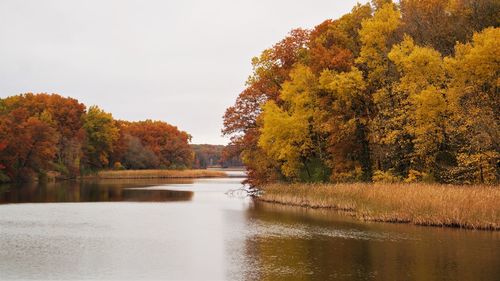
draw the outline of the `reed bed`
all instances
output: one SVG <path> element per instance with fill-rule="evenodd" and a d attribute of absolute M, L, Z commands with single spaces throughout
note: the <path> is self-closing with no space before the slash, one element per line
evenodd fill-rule
<path fill-rule="evenodd" d="M 224 171 L 209 170 L 120 170 L 118 171 L 101 171 L 97 173 L 96 177 L 104 179 L 142 179 L 165 178 L 203 178 L 226 177 L 227 175 Z"/>
<path fill-rule="evenodd" d="M 471 229 L 494 230 L 500 230 L 500 186 L 458 186 L 431 184 L 356 184 L 274 184 L 263 187 L 263 193 L 258 199 L 262 201 L 291 205 L 315 208 L 328 208 L 346 211 L 353 216 L 362 220 L 401 223 L 409 223 L 417 225 L 454 227 Z"/>

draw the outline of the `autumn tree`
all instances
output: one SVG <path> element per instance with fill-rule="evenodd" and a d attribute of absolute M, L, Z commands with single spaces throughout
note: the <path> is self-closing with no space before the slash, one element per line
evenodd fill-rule
<path fill-rule="evenodd" d="M 275 161 L 280 164 L 280 169 L 284 176 L 292 180 L 312 181 L 323 180 L 329 173 L 325 171 L 325 159 L 321 152 L 324 142 L 316 128 L 314 121 L 318 107 L 317 98 L 318 80 L 310 68 L 299 64 L 290 72 L 290 80 L 284 83 L 280 96 L 282 107 L 273 101 L 268 101 L 264 107 L 261 134 L 258 145 Z"/>
<path fill-rule="evenodd" d="M 225 146 L 221 145 L 198 144 L 196 145 L 191 145 L 194 151 L 195 156 L 194 163 L 194 168 L 206 168 L 210 166 L 222 165 L 222 152 Z"/>
<path fill-rule="evenodd" d="M 224 116 L 224 125 L 223 134 L 227 136 L 231 136 L 231 144 L 238 148 L 232 151 L 240 154 L 249 172 L 249 180 L 256 183 L 270 181 L 280 178 L 280 173 L 277 163 L 267 157 L 258 145 L 258 141 L 260 133 L 258 121 L 262 110 L 262 107 L 267 101 L 272 100 L 279 103 L 279 93 L 281 89 L 281 84 L 288 79 L 288 75 L 294 64 L 304 59 L 306 54 L 305 51 L 309 33 L 308 31 L 301 29 L 296 29 L 291 32 L 288 37 L 277 43 L 273 47 L 262 52 L 260 56 L 252 59 L 253 71 L 247 82 L 247 87 L 237 98 L 235 104 L 227 109 Z"/>
<path fill-rule="evenodd" d="M 160 164 L 160 160 L 156 154 L 149 148 L 144 146 L 142 142 L 139 138 L 134 136 L 126 135 L 125 138 L 127 148 L 122 158 L 120 163 L 126 168 L 131 169 L 151 169 L 158 168 Z"/>
<path fill-rule="evenodd" d="M 448 55 L 453 54 L 456 42 L 465 42 L 471 39 L 473 33 L 491 26 L 498 27 L 500 19 L 500 2 L 496 0 L 401 0 L 400 2 L 402 17 L 402 32 L 411 36 L 417 44 L 424 46 L 430 46 L 434 48 L 444 55 Z"/>
<path fill-rule="evenodd" d="M 82 156 L 82 145 L 85 135 L 83 127 L 83 119 L 86 108 L 83 104 L 72 98 L 64 98 L 58 95 L 53 94 L 48 97 L 48 102 L 47 107 L 51 115 L 54 122 L 56 131 L 59 133 L 60 137 L 57 146 L 57 151 L 56 155 L 57 159 L 58 169 L 69 177 L 74 177 L 80 174 L 80 163 Z M 40 97 L 40 95 L 35 96 Z"/>
<path fill-rule="evenodd" d="M 361 22 L 371 16 L 371 8 L 368 4 L 364 5 L 357 4 L 351 12 L 336 20 L 327 20 L 317 26 L 311 31 L 308 43 L 308 57 L 307 64 L 315 73 L 319 73 L 323 70 L 349 71 L 360 51 L 361 43 L 358 35 L 358 31 L 361 27 Z"/>
<path fill-rule="evenodd" d="M 456 45 L 455 56 L 446 59 L 446 66 L 447 72 L 450 77 L 446 94 L 451 112 L 451 117 L 448 121 L 452 126 L 449 133 L 453 141 L 453 145 L 457 152 L 456 157 L 457 166 L 447 181 L 492 183 L 500 180 L 500 104 L 499 85 L 500 63 L 500 48 L 498 44 L 500 37 L 500 28 L 488 28 L 483 31 L 474 35 L 472 42 Z"/>
<path fill-rule="evenodd" d="M 447 108 L 443 87 L 445 78 L 443 62 L 440 53 L 432 48 L 416 46 L 411 37 L 406 36 L 403 42 L 394 46 L 389 54 L 389 58 L 395 65 L 400 77 L 398 82 L 393 83 L 392 94 L 398 103 L 392 106 L 398 112 L 387 122 L 399 127 L 399 131 L 386 137 L 386 141 L 393 144 L 404 143 L 411 144 L 410 149 L 406 146 L 404 158 L 408 160 L 405 167 L 392 167 L 397 171 L 399 176 L 406 177 L 408 172 L 413 169 L 412 174 L 419 173 L 433 174 L 433 176 L 439 176 L 436 172 L 437 158 L 445 154 L 448 146 L 446 130 Z"/>
<path fill-rule="evenodd" d="M 221 152 L 221 158 L 222 166 L 225 167 L 242 167 L 243 165 L 241 158 L 238 152 L 236 152 L 240 149 L 233 144 L 229 144 L 225 146 L 224 146 Z"/>
<path fill-rule="evenodd" d="M 56 146 L 56 169 L 67 176 L 72 177 L 78 175 L 81 155 L 81 145 L 83 138 L 82 122 L 82 117 L 85 111 L 85 106 L 74 99 L 65 97 L 55 94 L 38 94 L 26 93 L 26 94 L 5 98 L 4 105 L 6 110 L 12 110 L 18 108 L 24 108 L 30 116 L 35 116 L 45 115 L 52 128 L 57 131 L 58 138 L 58 142 Z"/>
<path fill-rule="evenodd" d="M 322 116 L 317 126 L 328 135 L 327 150 L 330 154 L 328 163 L 332 170 L 332 175 L 331 179 L 334 181 L 347 181 L 362 180 L 366 181 L 371 179 L 371 165 L 367 127 L 369 114 L 368 113 L 370 101 L 366 91 L 366 83 L 363 77 L 363 73 L 354 67 L 350 71 L 338 73 L 334 71 L 328 70 L 323 71 L 319 79 L 320 87 L 322 94 L 321 101 L 323 105 Z"/>
<path fill-rule="evenodd" d="M 51 120 L 48 114 L 42 114 L 36 117 L 30 115 L 28 111 L 24 108 L 16 108 L 7 112 L 4 111 L 0 116 L 0 138 L 2 145 L 0 152 L 0 165 L 4 168 L 7 175 L 11 180 L 21 181 L 28 180 L 49 169 L 52 162 L 55 158 L 58 135 L 56 131 L 50 125 Z"/>
<path fill-rule="evenodd" d="M 364 20 L 361 24 L 361 28 L 359 32 L 361 44 L 361 49 L 359 55 L 356 60 L 359 69 L 364 72 L 365 86 L 364 103 L 363 105 L 366 113 L 365 122 L 360 124 L 359 134 L 362 138 L 364 158 L 364 177 L 367 181 L 371 178 L 372 170 L 372 157 L 379 158 L 384 154 L 384 150 L 389 150 L 384 145 L 380 139 L 386 134 L 385 129 L 384 120 L 388 119 L 386 115 L 392 115 L 392 110 L 387 107 L 392 105 L 386 103 L 392 99 L 390 96 L 391 91 L 390 87 L 394 79 L 393 68 L 388 57 L 391 47 L 398 39 L 397 31 L 400 25 L 400 14 L 395 5 L 390 1 L 384 1 L 377 4 L 373 17 Z"/>
<path fill-rule="evenodd" d="M 185 168 L 190 167 L 193 161 L 194 154 L 192 149 L 189 145 L 191 137 L 187 132 L 181 131 L 176 127 L 161 121 L 145 120 L 147 121 L 131 122 L 127 122 L 123 129 L 126 132 L 125 135 L 129 135 L 139 140 L 142 146 L 153 153 L 158 160 L 158 168 Z"/>
<path fill-rule="evenodd" d="M 233 143 L 241 149 L 244 162 L 248 166 L 250 182 L 254 185 L 276 180 L 305 181 L 325 180 L 325 174 L 332 181 L 347 181 L 370 180 L 399 181 L 480 182 L 491 183 L 499 181 L 499 147 L 498 50 L 497 45 L 498 39 L 499 2 L 492 0 L 402 0 L 397 3 L 389 0 L 378 0 L 366 5 L 358 5 L 349 13 L 336 20 L 326 20 L 301 37 L 296 33 L 282 41 L 253 61 L 255 67 L 246 89 L 238 98 L 236 104 L 227 110 L 224 120 L 224 133 L 233 136 Z"/>
<path fill-rule="evenodd" d="M 105 112 L 96 106 L 90 106 L 84 118 L 84 122 L 83 126 L 86 135 L 84 147 L 86 166 L 90 169 L 95 170 L 104 168 L 109 166 L 109 158 L 110 154 L 113 150 L 113 143 L 117 140 L 119 132 L 114 120 L 111 114 Z"/>
<path fill-rule="evenodd" d="M 28 93 L 0 99 L 0 181 L 15 181 L 32 179 L 49 171 L 56 172 L 57 177 L 73 178 L 79 175 L 81 169 L 88 171 L 109 168 L 113 166 L 138 169 L 147 168 L 177 168 L 188 167 L 192 161 L 192 151 L 189 146 L 190 136 L 185 132 L 180 131 L 175 127 L 164 122 L 156 121 L 130 122 L 114 120 L 111 114 L 107 113 L 95 106 L 91 106 L 87 111 L 85 106 L 72 98 L 68 98 L 55 94 L 37 94 Z"/>

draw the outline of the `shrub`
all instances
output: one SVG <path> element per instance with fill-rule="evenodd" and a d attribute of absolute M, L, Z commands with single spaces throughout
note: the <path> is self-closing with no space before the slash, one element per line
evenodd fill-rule
<path fill-rule="evenodd" d="M 373 175 L 372 177 L 372 181 L 375 182 L 389 183 L 393 183 L 400 182 L 401 180 L 401 178 L 397 176 L 393 175 L 391 171 L 386 171 L 376 170 Z"/>

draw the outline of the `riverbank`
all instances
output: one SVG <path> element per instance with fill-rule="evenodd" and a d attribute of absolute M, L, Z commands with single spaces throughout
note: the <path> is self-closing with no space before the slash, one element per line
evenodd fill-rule
<path fill-rule="evenodd" d="M 470 229 L 495 230 L 500 230 L 500 187 L 482 186 L 455 186 L 431 184 L 356 184 L 274 184 L 263 187 L 263 193 L 258 199 L 260 201 L 312 208 L 327 208 L 344 211 L 360 220 L 399 223 L 408 223 L 417 225 L 455 227 Z"/>
<path fill-rule="evenodd" d="M 143 179 L 166 178 L 208 178 L 223 177 L 227 177 L 227 173 L 222 171 L 212 170 L 205 170 L 199 169 L 201 170 L 128 170 L 106 171 L 100 171 L 96 174 L 84 177 L 85 178 L 113 179 Z"/>

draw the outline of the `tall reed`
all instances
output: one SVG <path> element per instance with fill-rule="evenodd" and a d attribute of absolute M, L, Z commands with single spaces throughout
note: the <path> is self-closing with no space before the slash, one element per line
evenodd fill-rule
<path fill-rule="evenodd" d="M 500 186 L 456 186 L 432 184 L 367 184 L 355 183 L 353 184 L 274 184 L 263 187 L 263 193 L 258 199 L 263 201 L 314 208 L 329 208 L 347 211 L 354 216 L 362 220 L 373 221 L 408 223 L 419 225 L 461 227 L 459 228 L 500 230 Z"/>

